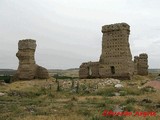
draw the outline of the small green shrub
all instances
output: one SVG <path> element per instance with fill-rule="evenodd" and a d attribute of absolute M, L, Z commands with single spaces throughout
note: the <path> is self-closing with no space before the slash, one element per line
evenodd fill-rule
<path fill-rule="evenodd" d="M 128 87 L 127 88 L 123 88 L 122 91 L 125 91 L 127 95 L 141 95 L 143 92 L 139 89 L 136 87 L 132 88 Z"/>
<path fill-rule="evenodd" d="M 55 98 L 55 95 L 51 92 L 49 92 L 48 95 L 50 98 Z"/>
<path fill-rule="evenodd" d="M 133 112 L 135 110 L 132 104 L 128 104 L 124 107 L 124 111 L 128 111 Z"/>
<path fill-rule="evenodd" d="M 71 107 L 75 107 L 74 106 L 73 102 L 71 102 L 63 106 L 65 108 L 71 110 L 73 108 Z"/>
<path fill-rule="evenodd" d="M 113 87 L 108 87 L 110 88 L 101 89 L 96 92 L 96 95 L 111 96 L 115 96 L 115 93 L 113 93 L 117 90 Z"/>
<path fill-rule="evenodd" d="M 110 99 L 106 99 L 105 103 L 108 104 L 114 104 L 115 102 L 114 101 Z"/>
<path fill-rule="evenodd" d="M 128 104 L 132 103 L 132 104 L 136 102 L 136 99 L 134 98 L 129 98 L 126 100 L 126 104 Z"/>
<path fill-rule="evenodd" d="M 11 76 L 7 75 L 3 75 L 5 76 L 0 76 L 0 80 L 4 80 L 5 83 L 11 83 Z"/>
<path fill-rule="evenodd" d="M 155 92 L 156 91 L 155 88 L 154 88 L 150 86 L 147 86 L 141 89 L 142 92 Z"/>
<path fill-rule="evenodd" d="M 119 91 L 121 97 L 122 96 L 128 95 L 127 94 L 127 92 L 125 91 Z"/>
<path fill-rule="evenodd" d="M 77 112 L 80 114 L 86 116 L 91 116 L 92 115 L 90 110 L 86 109 L 81 109 Z"/>
<path fill-rule="evenodd" d="M 106 120 L 106 117 L 100 116 L 93 116 L 93 118 L 92 116 L 90 120 Z"/>
<path fill-rule="evenodd" d="M 90 119 L 91 120 L 124 120 L 123 117 L 124 116 L 95 116 Z"/>
<path fill-rule="evenodd" d="M 101 107 L 106 107 L 106 103 L 102 102 L 103 103 L 99 103 L 97 106 L 98 108 Z"/>

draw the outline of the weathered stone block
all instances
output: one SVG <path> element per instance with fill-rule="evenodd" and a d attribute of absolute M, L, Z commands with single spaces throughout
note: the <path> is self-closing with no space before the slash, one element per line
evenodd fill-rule
<path fill-rule="evenodd" d="M 34 55 L 35 55 L 36 46 L 36 41 L 31 39 L 27 39 L 23 40 L 20 40 L 18 44 L 18 51 L 16 55 L 17 56 L 19 60 L 19 64 L 18 69 L 15 76 L 14 77 L 15 80 L 29 80 L 37 78 L 41 79 L 45 79 L 49 78 L 49 75 L 47 69 L 46 69 L 42 67 L 37 65 L 35 61 Z"/>

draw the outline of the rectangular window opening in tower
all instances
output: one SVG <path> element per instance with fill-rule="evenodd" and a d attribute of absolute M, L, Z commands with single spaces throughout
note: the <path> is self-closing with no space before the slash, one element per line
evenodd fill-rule
<path fill-rule="evenodd" d="M 113 66 L 109 67 L 111 68 L 111 73 L 114 74 L 115 74 L 115 67 Z"/>

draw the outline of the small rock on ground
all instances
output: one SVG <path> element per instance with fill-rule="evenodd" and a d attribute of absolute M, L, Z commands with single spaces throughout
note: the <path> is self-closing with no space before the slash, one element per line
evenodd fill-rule
<path fill-rule="evenodd" d="M 0 91 L 0 96 L 4 96 L 5 94 L 6 93 L 1 93 Z"/>

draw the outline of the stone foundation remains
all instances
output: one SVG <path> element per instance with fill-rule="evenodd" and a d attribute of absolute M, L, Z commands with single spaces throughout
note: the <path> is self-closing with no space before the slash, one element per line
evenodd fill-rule
<path fill-rule="evenodd" d="M 80 67 L 79 74 L 81 75 L 80 78 L 95 78 L 99 77 L 99 62 L 89 62 L 87 63 L 82 63 Z"/>

